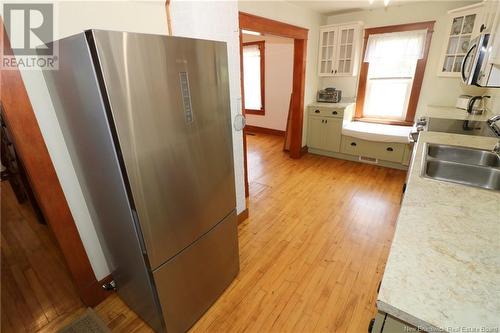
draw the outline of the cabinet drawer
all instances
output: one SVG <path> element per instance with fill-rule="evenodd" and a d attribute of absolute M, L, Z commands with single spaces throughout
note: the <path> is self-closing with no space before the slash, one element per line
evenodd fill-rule
<path fill-rule="evenodd" d="M 395 143 L 377 142 L 364 140 L 347 136 L 342 136 L 342 145 L 341 152 L 347 154 L 376 158 L 382 160 L 400 163 L 402 162 L 405 148 L 405 144 L 399 143 Z"/>
<path fill-rule="evenodd" d="M 342 118 L 344 114 L 344 108 L 325 107 L 319 106 L 310 106 L 309 105 L 308 110 L 309 115 L 312 115 L 326 117 L 337 117 Z"/>

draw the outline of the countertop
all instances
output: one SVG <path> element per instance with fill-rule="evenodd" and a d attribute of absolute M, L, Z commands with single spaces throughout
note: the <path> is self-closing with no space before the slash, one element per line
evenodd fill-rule
<path fill-rule="evenodd" d="M 421 177 L 424 143 L 435 143 L 486 149 L 491 150 L 498 139 L 434 132 L 421 132 L 409 173 L 406 191 L 398 219 L 395 233 L 377 301 L 378 309 L 426 331 L 434 332 L 438 329 L 456 332 L 464 332 L 461 328 L 494 328 L 493 332 L 500 330 L 500 192 L 487 190 L 429 179 Z"/>
<path fill-rule="evenodd" d="M 485 121 L 493 115 L 489 110 L 480 115 L 471 115 L 465 110 L 447 106 L 427 106 L 425 112 L 425 116 L 439 118 L 466 120 Z"/>

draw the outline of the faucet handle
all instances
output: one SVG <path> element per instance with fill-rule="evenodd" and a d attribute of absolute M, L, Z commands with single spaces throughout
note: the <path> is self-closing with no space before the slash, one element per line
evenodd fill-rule
<path fill-rule="evenodd" d="M 487 123 L 488 125 L 497 136 L 500 137 L 500 125 L 499 127 L 496 123 L 500 121 L 500 114 L 498 115 L 493 116 L 487 120 Z"/>
<path fill-rule="evenodd" d="M 497 154 L 500 155 L 500 139 L 495 145 L 492 151 Z"/>

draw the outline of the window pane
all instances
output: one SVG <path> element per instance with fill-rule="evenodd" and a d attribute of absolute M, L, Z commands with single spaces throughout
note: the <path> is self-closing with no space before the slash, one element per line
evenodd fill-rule
<path fill-rule="evenodd" d="M 463 17 L 457 17 L 453 19 L 453 21 L 451 31 L 451 35 L 457 35 L 461 33 L 462 27 Z"/>
<path fill-rule="evenodd" d="M 455 58 L 455 62 L 453 68 L 453 72 L 460 72 L 461 70 L 462 63 L 464 58 L 464 56 L 458 56 Z"/>
<path fill-rule="evenodd" d="M 459 47 L 458 53 L 467 53 L 467 52 L 469 48 L 470 40 L 470 36 L 463 36 L 460 38 Z"/>
<path fill-rule="evenodd" d="M 455 54 L 457 49 L 458 43 L 458 37 L 451 37 L 449 40 L 447 51 L 447 54 Z"/>
<path fill-rule="evenodd" d="M 389 61 L 382 59 L 378 61 L 374 61 L 370 63 L 368 75 L 369 78 L 378 78 L 413 77 L 415 73 L 417 60 L 408 58 L 403 58 L 401 59 L 393 59 Z"/>
<path fill-rule="evenodd" d="M 248 45 L 243 47 L 243 57 L 244 79 L 245 109 L 258 110 L 262 109 L 261 90 L 261 86 L 260 51 L 258 45 Z"/>
<path fill-rule="evenodd" d="M 406 115 L 407 106 L 412 83 L 412 79 L 369 79 L 367 82 L 367 86 L 366 99 L 363 112 L 364 116 L 371 118 L 404 119 Z"/>
<path fill-rule="evenodd" d="M 462 33 L 463 34 L 467 34 L 472 33 L 476 16 L 474 13 L 473 15 L 469 15 L 465 17 L 465 22 L 463 26 Z"/>
<path fill-rule="evenodd" d="M 443 72 L 451 72 L 452 70 L 453 65 L 454 61 L 454 56 L 447 56 L 445 59 L 444 65 L 443 68 Z"/>

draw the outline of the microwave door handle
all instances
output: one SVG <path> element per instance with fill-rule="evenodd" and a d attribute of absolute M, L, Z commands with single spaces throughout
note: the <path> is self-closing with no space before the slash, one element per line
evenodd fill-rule
<path fill-rule="evenodd" d="M 470 47 L 467 53 L 462 62 L 461 70 L 461 74 L 463 82 L 466 83 L 467 83 L 468 78 L 465 75 L 465 69 L 467 61 L 467 60 L 470 56 L 472 51 L 476 48 L 476 44 L 474 44 L 474 45 Z"/>

